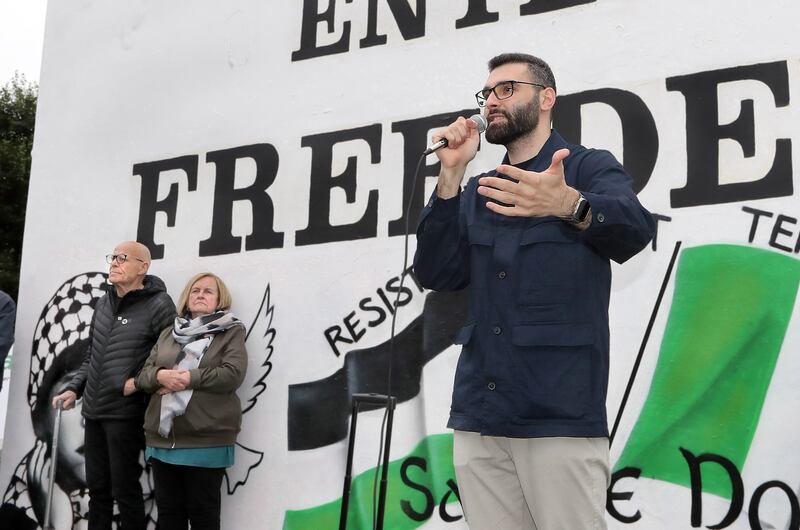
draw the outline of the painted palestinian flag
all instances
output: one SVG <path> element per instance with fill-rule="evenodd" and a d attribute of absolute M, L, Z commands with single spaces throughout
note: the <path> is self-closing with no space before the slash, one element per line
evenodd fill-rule
<path fill-rule="evenodd" d="M 285 511 L 283 530 L 333 529 L 339 527 L 342 487 L 352 395 L 356 393 L 385 393 L 390 360 L 392 364 L 392 394 L 397 400 L 388 474 L 384 528 L 398 530 L 447 525 L 463 518 L 458 501 L 452 458 L 452 433 L 442 433 L 446 424 L 452 390 L 452 377 L 461 347 L 453 345 L 452 336 L 463 325 L 469 303 L 469 291 L 451 293 L 426 292 L 420 314 L 398 333 L 393 342 L 388 340 L 373 347 L 354 350 L 348 353 L 340 370 L 322 379 L 291 385 L 289 389 L 288 412 L 288 459 L 295 461 L 300 474 L 309 476 L 316 472 L 309 463 L 325 461 L 328 467 L 327 480 L 333 475 L 335 484 L 308 493 L 308 498 L 298 502 L 298 508 Z M 354 461 L 347 530 L 372 529 L 378 500 L 375 486 L 377 455 L 380 440 L 382 411 L 376 405 L 366 404 L 360 408 L 355 456 L 376 452 L 376 459 Z"/>
<path fill-rule="evenodd" d="M 638 519 L 634 512 L 665 515 L 663 521 L 638 521 L 647 528 L 667 528 L 666 521 L 685 522 L 680 528 L 707 526 L 711 528 L 798 528 L 797 492 L 800 485 L 800 460 L 786 461 L 786 455 L 794 454 L 800 427 L 797 417 L 785 417 L 787 400 L 799 404 L 798 377 L 800 373 L 800 317 L 797 309 L 800 262 L 795 256 L 755 248 L 730 245 L 709 245 L 686 249 L 681 255 L 674 282 L 674 295 L 650 387 L 640 413 L 614 469 L 615 473 L 634 470 L 639 476 L 632 500 L 619 505 L 630 519 Z M 783 455 L 781 463 L 774 455 Z"/>
<path fill-rule="evenodd" d="M 458 501 L 452 458 L 453 434 L 440 434 L 427 437 L 409 454 L 390 463 L 387 478 L 387 490 L 384 528 L 396 530 L 412 530 L 423 526 L 436 510 L 443 521 L 461 519 L 460 508 L 447 509 L 447 506 Z M 369 530 L 373 528 L 374 506 L 377 506 L 375 484 L 376 473 L 374 468 L 361 473 L 353 479 L 348 514 L 347 530 Z M 286 512 L 283 530 L 303 530 L 315 528 L 339 528 L 342 498 L 309 509 Z"/>

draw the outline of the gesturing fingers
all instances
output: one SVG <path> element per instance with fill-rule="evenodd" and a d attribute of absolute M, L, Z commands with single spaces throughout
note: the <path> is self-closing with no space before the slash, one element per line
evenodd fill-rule
<path fill-rule="evenodd" d="M 501 214 L 507 216 L 515 216 L 517 217 L 527 216 L 531 215 L 525 209 L 515 206 L 504 206 L 494 202 L 487 201 L 486 206 L 487 208 L 496 213 Z"/>
<path fill-rule="evenodd" d="M 514 166 L 502 164 L 496 167 L 496 171 L 500 174 L 505 175 L 517 182 L 523 182 L 535 184 L 536 178 L 538 174 L 534 172 L 524 170 Z M 496 177 L 483 177 L 486 178 L 498 178 Z M 503 181 L 508 179 L 499 179 Z"/>
<path fill-rule="evenodd" d="M 479 186 L 476 191 L 481 195 L 485 196 L 490 199 L 503 203 L 512 205 L 516 205 L 519 199 L 515 193 L 508 191 L 503 191 L 494 187 L 484 186 Z"/>
<path fill-rule="evenodd" d="M 521 170 L 512 166 L 500 166 L 497 170 L 504 170 L 503 174 L 510 176 L 513 180 L 497 177 L 488 176 L 480 178 L 477 193 L 505 204 L 525 209 L 525 212 L 516 211 L 513 215 L 529 215 L 534 212 L 529 209 L 535 206 L 540 182 L 540 178 L 538 174 Z"/>
<path fill-rule="evenodd" d="M 486 176 L 479 179 L 478 193 L 503 204 L 487 202 L 486 207 L 495 212 L 505 215 L 539 217 L 559 214 L 563 209 L 563 199 L 567 189 L 564 174 L 563 160 L 570 153 L 566 148 L 555 152 L 550 168 L 543 172 L 528 171 L 509 165 L 501 165 L 497 167 L 497 172 L 509 178 Z"/>
<path fill-rule="evenodd" d="M 546 172 L 551 173 L 564 174 L 563 160 L 569 156 L 570 152 L 567 148 L 563 148 L 556 151 L 553 155 L 552 160 L 550 165 Z"/>
<path fill-rule="evenodd" d="M 479 183 L 480 185 L 512 193 L 516 193 L 519 188 L 519 182 L 498 177 L 488 176 L 479 178 Z"/>

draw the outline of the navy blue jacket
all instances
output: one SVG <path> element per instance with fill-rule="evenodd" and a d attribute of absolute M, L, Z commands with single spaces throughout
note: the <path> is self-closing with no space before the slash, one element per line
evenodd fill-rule
<path fill-rule="evenodd" d="M 521 218 L 493 214 L 485 205 L 487 199 L 476 192 L 478 176 L 470 179 L 460 196 L 445 200 L 434 196 L 422 212 L 417 232 L 417 248 L 414 263 L 416 276 L 424 287 L 436 290 L 456 290 L 471 286 L 471 305 L 469 320 L 453 340 L 463 346 L 456 373 L 448 428 L 506 437 L 608 436 L 605 405 L 609 365 L 609 339 L 608 310 L 611 280 L 610 259 L 622 263 L 637 253 L 652 239 L 655 227 L 651 214 L 640 204 L 632 188 L 632 180 L 610 152 L 569 144 L 554 130 L 536 157 L 517 166 L 527 170 L 543 171 L 549 167 L 554 152 L 566 146 L 572 152 L 565 161 L 565 183 L 581 192 L 591 205 L 593 220 L 584 232 L 555 217 Z"/>

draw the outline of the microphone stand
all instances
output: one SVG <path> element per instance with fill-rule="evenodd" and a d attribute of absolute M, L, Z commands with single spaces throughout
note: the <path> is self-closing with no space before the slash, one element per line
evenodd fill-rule
<path fill-rule="evenodd" d="M 371 393 L 356 393 L 352 395 L 352 410 L 347 459 L 340 516 L 339 530 L 346 530 L 352 475 L 352 467 L 357 419 L 360 404 L 365 403 L 374 405 L 385 406 L 387 417 L 386 437 L 383 452 L 381 475 L 378 498 L 377 517 L 375 523 L 375 530 L 383 530 L 383 524 L 387 487 L 387 479 L 393 420 L 393 415 L 397 400 L 391 393 L 392 371 L 391 352 L 387 382 L 387 395 Z M 418 175 L 426 156 L 439 149 L 448 145 L 447 139 L 442 139 L 427 148 L 419 159 L 415 172 L 411 194 L 413 198 Z M 411 203 L 409 203 L 406 213 L 404 244 L 404 259 L 400 285 L 401 289 L 408 263 L 408 239 L 409 233 L 408 220 L 410 215 Z M 487 120 L 479 113 L 468 118 L 475 123 L 478 134 L 482 134 L 487 128 Z M 400 289 L 398 290 L 393 313 L 391 335 L 393 341 L 395 334 L 395 320 L 399 306 Z"/>
<path fill-rule="evenodd" d="M 339 526 L 339 530 L 346 530 L 352 477 L 352 464 L 356 431 L 357 417 L 361 403 L 386 406 L 387 411 L 387 424 L 380 483 L 379 488 L 376 530 L 383 530 L 383 524 L 387 486 L 387 477 L 389 462 L 389 454 L 391 441 L 393 420 L 393 413 L 396 406 L 396 397 L 377 394 L 355 393 L 352 397 L 352 417 L 350 429 L 346 469 L 344 479 L 342 501 Z"/>

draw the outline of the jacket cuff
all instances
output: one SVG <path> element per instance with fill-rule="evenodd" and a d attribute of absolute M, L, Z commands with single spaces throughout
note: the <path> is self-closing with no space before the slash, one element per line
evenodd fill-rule
<path fill-rule="evenodd" d="M 613 213 L 614 209 L 611 204 L 612 201 L 602 195 L 588 192 L 580 192 L 590 205 L 592 218 L 591 222 L 584 232 L 589 234 L 595 232 L 599 229 L 601 230 L 608 225 L 610 220 L 608 218 L 609 213 Z"/>
<path fill-rule="evenodd" d="M 63 386 L 58 393 L 62 393 L 67 391 L 71 391 L 75 393 L 78 397 L 79 398 L 81 397 L 81 393 L 74 385 L 68 384 L 64 386 Z"/>
<path fill-rule="evenodd" d="M 461 197 L 461 189 L 458 194 L 452 198 L 444 199 L 437 196 L 435 190 L 428 204 L 428 205 L 431 210 L 431 217 L 438 220 L 448 219 L 456 216 L 459 210 L 459 206 Z"/>
<path fill-rule="evenodd" d="M 195 368 L 188 371 L 190 378 L 189 384 L 187 385 L 187 389 L 195 389 L 197 383 L 200 381 L 201 377 L 200 368 Z"/>

